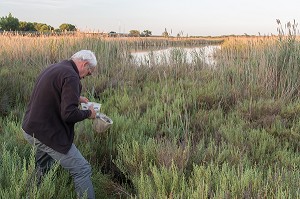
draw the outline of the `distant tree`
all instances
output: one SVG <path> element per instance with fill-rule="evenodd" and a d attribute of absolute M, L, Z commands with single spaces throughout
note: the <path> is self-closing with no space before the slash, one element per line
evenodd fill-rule
<path fill-rule="evenodd" d="M 8 16 L 2 17 L 0 19 L 0 30 L 13 31 L 14 31 L 19 29 L 19 19 L 14 17 L 13 17 L 11 13 L 9 13 Z"/>
<path fill-rule="evenodd" d="M 50 28 L 47 24 L 43 24 L 40 28 L 39 31 L 42 32 L 47 32 L 51 30 L 51 26 Z"/>
<path fill-rule="evenodd" d="M 179 31 L 181 32 L 177 33 L 177 37 L 182 37 L 184 33 L 182 32 L 184 31 Z"/>
<path fill-rule="evenodd" d="M 152 32 L 149 30 L 145 30 L 140 34 L 146 37 L 148 37 L 152 35 Z"/>
<path fill-rule="evenodd" d="M 165 30 L 162 34 L 163 37 L 169 37 L 169 32 L 168 34 L 166 27 Z"/>
<path fill-rule="evenodd" d="M 75 26 L 75 25 L 64 23 L 60 25 L 59 28 L 61 31 L 76 31 L 77 30 Z"/>
<path fill-rule="evenodd" d="M 13 17 L 11 13 L 9 13 L 8 16 L 2 17 L 0 17 L 0 30 L 11 31 L 19 30 L 24 31 L 37 31 L 41 32 L 60 31 L 66 31 L 64 30 L 71 31 L 76 31 L 76 27 L 74 25 L 65 23 L 60 25 L 59 29 L 55 29 L 51 26 L 47 24 L 44 23 L 30 22 L 23 21 L 19 22 L 19 19 L 14 17 Z"/>
<path fill-rule="evenodd" d="M 43 23 L 35 23 L 37 22 L 33 23 L 36 30 L 40 32 L 51 32 L 49 31 L 53 30 L 55 29 L 51 26 Z"/>
<path fill-rule="evenodd" d="M 19 30 L 24 31 L 36 31 L 36 30 L 33 23 L 32 22 L 28 22 L 22 21 L 20 22 L 19 23 Z"/>
<path fill-rule="evenodd" d="M 140 35 L 140 31 L 136 30 L 130 30 L 129 33 L 129 35 L 135 37 L 139 37 Z"/>

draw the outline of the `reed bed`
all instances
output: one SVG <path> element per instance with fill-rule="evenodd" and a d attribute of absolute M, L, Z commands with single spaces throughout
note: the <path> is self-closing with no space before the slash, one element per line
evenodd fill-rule
<path fill-rule="evenodd" d="M 297 88 L 299 84 L 298 78 L 299 74 L 299 57 L 298 59 L 299 51 L 299 44 L 294 37 L 292 38 L 272 37 L 267 39 L 243 40 L 235 40 L 237 39 L 228 40 L 223 45 L 222 51 L 227 51 L 219 57 L 221 59 L 219 62 L 221 66 L 226 68 L 228 74 L 222 77 L 227 78 L 231 81 L 231 85 L 235 85 L 248 92 L 253 88 L 252 84 L 262 88 L 262 92 L 266 94 L 271 95 L 275 98 L 286 98 L 291 99 L 295 96 L 297 99 L 298 95 L 298 90 Z M 236 74 L 238 77 L 234 78 Z"/>
<path fill-rule="evenodd" d="M 20 127 L 25 107 L 28 101 L 37 74 L 49 64 L 70 57 L 76 50 L 89 49 L 95 52 L 99 62 L 96 74 L 91 78 L 83 79 L 83 95 L 102 104 L 101 111 L 113 119 L 114 123 L 106 133 L 100 135 L 92 130 L 92 121 L 87 120 L 77 124 L 75 143 L 92 165 L 93 169 L 93 180 L 97 198 L 243 198 L 300 198 L 300 165 L 300 121 L 298 116 L 300 112 L 298 85 L 300 43 L 292 37 L 227 38 L 215 55 L 217 63 L 213 68 L 201 61 L 201 55 L 196 54 L 192 63 L 186 62 L 186 54 L 180 50 L 172 51 L 166 62 L 158 62 L 150 67 L 133 61 L 130 55 L 131 48 L 139 48 L 141 43 L 158 46 L 165 45 L 165 41 L 157 41 L 155 45 L 148 41 L 107 40 L 92 36 L 44 37 L 30 38 L 0 36 L 0 92 L 0 130 L 2 147 L 0 149 L 0 198 L 75 198 L 74 187 L 68 173 L 56 165 L 44 179 L 42 186 L 38 188 L 32 175 L 34 171 L 34 149 L 23 139 Z M 186 41 L 181 41 L 173 45 L 179 45 Z"/>

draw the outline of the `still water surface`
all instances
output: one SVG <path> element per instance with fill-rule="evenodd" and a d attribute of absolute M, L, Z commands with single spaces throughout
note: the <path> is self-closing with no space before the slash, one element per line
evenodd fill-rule
<path fill-rule="evenodd" d="M 189 63 L 194 63 L 200 60 L 206 64 L 210 66 L 214 66 L 216 63 L 213 56 L 215 51 L 221 48 L 219 45 L 217 46 L 212 46 L 190 47 L 170 47 L 165 49 L 155 50 L 151 50 L 135 51 L 131 52 L 132 57 L 135 63 L 137 64 L 144 65 L 148 65 L 150 66 L 154 64 L 168 64 L 172 61 L 179 61 Z"/>

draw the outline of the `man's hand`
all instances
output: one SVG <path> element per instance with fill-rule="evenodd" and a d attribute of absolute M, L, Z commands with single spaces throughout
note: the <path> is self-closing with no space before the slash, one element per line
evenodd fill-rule
<path fill-rule="evenodd" d="M 90 119 L 95 119 L 96 117 L 96 112 L 93 107 L 93 103 L 90 107 L 89 105 L 89 110 L 91 110 L 91 114 L 89 118 Z"/>
<path fill-rule="evenodd" d="M 88 103 L 89 102 L 88 98 L 81 96 L 80 95 L 79 102 L 82 103 Z"/>

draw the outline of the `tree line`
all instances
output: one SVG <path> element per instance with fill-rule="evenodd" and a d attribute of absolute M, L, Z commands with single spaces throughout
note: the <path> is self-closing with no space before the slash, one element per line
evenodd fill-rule
<path fill-rule="evenodd" d="M 60 25 L 58 29 L 56 29 L 50 25 L 43 23 L 33 22 L 19 21 L 19 19 L 15 17 L 10 13 L 6 16 L 2 17 L 0 17 L 0 31 L 36 31 L 44 33 L 50 32 L 55 31 L 53 32 L 73 31 L 77 31 L 76 26 L 68 23 L 64 23 Z M 130 30 L 128 35 L 134 37 L 148 37 L 152 35 L 152 31 L 148 30 L 145 30 L 141 32 L 138 30 Z M 162 36 L 166 37 L 170 37 L 170 33 L 165 29 L 165 30 L 162 34 Z M 108 34 L 111 36 L 116 36 L 117 34 L 116 32 L 112 31 Z M 179 34 L 176 36 L 179 37 L 183 35 Z"/>
<path fill-rule="evenodd" d="M 55 32 L 68 31 L 75 31 L 77 30 L 75 26 L 75 25 L 64 23 L 59 26 L 59 29 L 55 29 L 55 28 L 47 24 L 43 23 L 33 22 L 19 21 L 19 19 L 15 17 L 10 13 L 9 12 L 8 16 L 1 17 L 0 20 L 0 31 L 31 31 L 46 32 L 57 31 Z"/>

